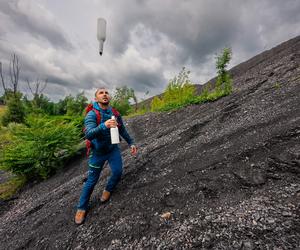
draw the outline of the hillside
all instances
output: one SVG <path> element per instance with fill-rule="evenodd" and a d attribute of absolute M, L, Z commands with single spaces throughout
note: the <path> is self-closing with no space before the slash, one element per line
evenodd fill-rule
<path fill-rule="evenodd" d="M 169 113 L 152 113 L 126 120 L 130 132 L 135 138 L 139 147 L 139 155 L 133 159 L 127 150 L 123 150 L 124 162 L 124 177 L 108 204 L 100 205 L 99 198 L 110 170 L 106 167 L 99 183 L 93 193 L 91 207 L 85 224 L 77 227 L 73 221 L 76 206 L 87 169 L 87 160 L 83 157 L 73 162 L 63 171 L 47 181 L 28 187 L 15 199 L 6 204 L 1 215 L 0 237 L 2 249 L 181 249 L 185 248 L 206 249 L 295 249 L 300 246 L 300 82 L 300 35 L 233 68 L 234 93 L 215 102 L 191 106 Z M 171 212 L 171 218 L 167 221 L 160 216 L 165 212 Z"/>

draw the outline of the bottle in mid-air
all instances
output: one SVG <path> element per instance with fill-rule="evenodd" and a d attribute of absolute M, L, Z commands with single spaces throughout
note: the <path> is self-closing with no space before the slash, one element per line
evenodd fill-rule
<path fill-rule="evenodd" d="M 103 45 L 106 39 L 106 20 L 102 18 L 98 18 L 97 23 L 97 36 L 99 43 L 99 53 L 102 57 L 103 51 Z"/>

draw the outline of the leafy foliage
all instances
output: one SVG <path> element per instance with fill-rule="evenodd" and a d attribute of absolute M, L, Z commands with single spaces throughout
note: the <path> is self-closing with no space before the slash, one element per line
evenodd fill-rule
<path fill-rule="evenodd" d="M 188 104 L 195 98 L 196 89 L 189 79 L 190 72 L 183 68 L 178 75 L 173 78 L 168 84 L 167 88 L 163 94 L 162 98 L 156 97 L 152 100 L 151 107 L 151 111 L 167 111 L 173 109 L 179 108 Z"/>
<path fill-rule="evenodd" d="M 87 105 L 88 101 L 88 99 L 84 96 L 84 92 L 82 92 L 78 94 L 77 95 L 75 98 L 71 96 L 70 95 L 67 99 L 66 109 L 67 107 L 67 115 L 80 115 L 84 112 L 83 111 Z"/>
<path fill-rule="evenodd" d="M 134 112 L 129 113 L 126 117 L 128 118 L 138 116 L 143 115 L 150 111 L 146 106 L 143 106 L 139 108 Z"/>
<path fill-rule="evenodd" d="M 2 118 L 2 123 L 5 127 L 6 126 L 11 122 L 20 123 L 24 123 L 25 121 L 25 108 L 21 100 L 22 94 L 18 92 L 16 94 L 12 95 L 10 95 L 7 99 L 7 109 L 5 113 Z"/>
<path fill-rule="evenodd" d="M 37 178 L 45 179 L 55 172 L 61 165 L 64 157 L 72 155 L 75 151 L 75 146 L 80 142 L 81 128 L 77 119 L 73 122 L 66 122 L 60 119 L 30 116 L 27 121 L 28 126 L 20 124 L 10 123 L 8 127 L 9 131 L 12 136 L 12 141 L 1 150 L 1 156 L 0 165 L 2 169 L 11 171 L 20 176 L 24 176 L 28 179 Z"/>
<path fill-rule="evenodd" d="M 3 105 L 0 105 L 0 120 L 5 113 L 7 108 L 7 107 Z"/>
<path fill-rule="evenodd" d="M 124 87 L 116 88 L 115 92 L 112 97 L 110 104 L 115 108 L 122 114 L 120 115 L 126 115 L 130 113 L 133 109 L 132 110 L 132 105 L 130 104 L 130 100 L 133 100 L 136 105 L 137 103 L 137 99 L 135 95 L 134 90 L 131 88 L 126 87 L 128 86 L 122 86 Z"/>
<path fill-rule="evenodd" d="M 216 63 L 217 73 L 218 73 L 216 85 L 216 90 L 220 92 L 224 91 L 224 95 L 227 95 L 231 93 L 232 91 L 232 80 L 229 74 L 226 69 L 231 59 L 232 55 L 231 49 L 229 48 L 224 48 L 223 51 L 223 53 L 217 57 Z"/>
<path fill-rule="evenodd" d="M 190 71 L 186 71 L 184 67 L 179 75 L 170 81 L 162 97 L 154 97 L 151 103 L 151 112 L 160 111 L 166 111 L 183 107 L 190 104 L 197 104 L 210 101 L 214 101 L 224 96 L 228 95 L 232 93 L 232 80 L 229 74 L 226 69 L 230 60 L 231 60 L 232 53 L 230 48 L 224 48 L 223 53 L 217 57 L 216 64 L 217 72 L 218 74 L 215 89 L 211 90 L 211 83 L 204 87 L 200 95 L 196 95 L 195 86 L 190 82 L 189 77 Z"/>

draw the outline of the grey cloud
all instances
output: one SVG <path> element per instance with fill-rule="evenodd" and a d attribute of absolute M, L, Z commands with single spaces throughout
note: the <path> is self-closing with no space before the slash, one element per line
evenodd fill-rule
<path fill-rule="evenodd" d="M 110 2 L 110 7 L 114 9 L 116 14 L 112 19 L 112 31 L 115 35 L 112 42 L 113 48 L 113 52 L 118 54 L 124 52 L 131 42 L 130 39 L 130 31 L 140 24 L 151 29 L 154 36 L 157 32 L 167 36 L 171 42 L 174 42 L 181 52 L 176 56 L 181 65 L 188 63 L 201 65 L 206 62 L 206 57 L 215 53 L 225 46 L 230 46 L 234 45 L 236 41 L 245 42 L 244 48 L 254 53 L 261 48 L 260 36 L 258 32 L 258 25 L 261 25 L 264 30 L 264 36 L 272 36 L 278 25 L 284 26 L 288 27 L 290 23 L 298 23 L 300 18 L 298 14 L 300 10 L 300 2 L 296 0 L 286 1 L 241 1 L 234 0 L 228 1 L 176 1 L 136 1 Z M 266 13 L 271 21 L 266 20 Z M 162 59 L 163 54 L 159 54 L 160 58 Z M 282 36 L 282 41 L 287 39 Z M 158 39 L 157 46 L 160 45 Z M 172 53 L 170 50 L 166 53 Z M 242 39 L 243 35 L 246 39 Z"/>
<path fill-rule="evenodd" d="M 166 79 L 158 72 L 152 72 L 138 71 L 140 72 L 136 72 L 130 77 L 124 79 L 129 79 L 126 81 L 122 83 L 126 85 L 132 87 L 135 91 L 139 92 L 143 92 L 143 93 L 150 89 L 160 88 L 158 87 L 166 82 Z"/>
<path fill-rule="evenodd" d="M 106 7 L 105 13 L 109 13 L 107 20 L 107 39 L 105 45 L 105 55 L 99 59 L 93 57 L 93 50 L 97 50 L 96 38 L 88 31 L 79 29 L 73 30 L 69 25 L 70 36 L 80 33 L 79 37 L 73 37 L 74 44 L 79 44 L 78 51 L 74 49 L 71 53 L 67 53 L 72 46 L 59 26 L 50 18 L 37 22 L 37 14 L 25 14 L 24 8 L 20 10 L 17 4 L 22 1 L 13 0 L 6 3 L 0 0 L 0 21 L 5 14 L 5 22 L 17 27 L 17 33 L 21 30 L 36 37 L 46 39 L 51 45 L 43 43 L 37 46 L 51 49 L 57 48 L 57 58 L 50 50 L 48 62 L 46 52 L 43 56 L 44 60 L 37 64 L 26 49 L 19 54 L 22 64 L 22 78 L 28 77 L 34 80 L 37 75 L 49 78 L 49 89 L 47 93 L 55 98 L 66 93 L 78 93 L 83 89 L 90 90 L 101 85 L 113 88 L 118 86 L 127 85 L 142 94 L 149 90 L 151 94 L 158 94 L 166 87 L 168 80 L 165 76 L 174 77 L 184 65 L 192 70 L 192 74 L 198 78 L 192 81 L 202 83 L 215 76 L 214 58 L 216 53 L 220 53 L 223 47 L 231 46 L 233 50 L 233 63 L 237 64 L 300 33 L 300 1 L 296 0 L 283 1 L 279 0 L 258 0 L 250 1 L 228 0 L 224 1 L 218 0 L 201 1 L 195 0 L 184 1 L 180 0 L 142 0 L 104 1 L 97 6 Z M 99 14 L 98 10 L 91 5 L 87 5 L 90 19 L 81 26 L 91 25 L 93 18 Z M 85 8 L 86 3 L 82 1 L 77 1 L 67 14 L 72 18 L 73 13 L 81 13 L 75 8 Z M 2 48 L 0 39 L 0 49 L 1 57 L 8 58 L 10 53 Z M 0 37 L 8 33 L 13 31 L 0 27 Z M 62 2 L 61 7 L 66 8 L 67 4 Z M 85 40 L 93 46 L 85 46 Z M 51 7 L 51 1 L 46 3 Z M 66 26 L 61 26 L 67 30 Z"/>
<path fill-rule="evenodd" d="M 19 5 L 21 2 L 21 0 L 13 0 L 9 1 L 0 1 L 0 10 L 3 14 L 8 16 L 8 17 L 15 25 L 19 30 L 25 31 L 29 34 L 37 38 L 43 38 L 45 39 L 56 48 L 61 48 L 67 50 L 72 50 L 73 46 L 71 42 L 66 38 L 61 29 L 57 24 L 46 19 L 41 19 L 42 12 L 40 16 L 35 16 L 31 13 L 27 13 L 26 10 L 22 10 Z M 41 12 L 44 10 L 40 10 Z"/>
<path fill-rule="evenodd" d="M 116 20 L 111 20 L 114 22 L 113 33 L 118 34 L 118 38 L 112 41 L 116 53 L 120 53 L 125 50 L 130 42 L 130 36 L 129 31 L 141 23 L 152 30 L 153 35 L 160 33 L 166 36 L 180 48 L 182 48 L 179 58 L 183 64 L 190 59 L 195 63 L 203 62 L 206 55 L 212 53 L 218 48 L 229 41 L 238 31 L 237 16 L 238 18 L 238 8 L 225 2 L 215 1 L 204 2 L 194 1 L 149 1 L 149 2 L 133 6 L 133 4 L 123 2 L 123 5 L 128 4 L 128 9 L 123 6 L 113 6 L 117 9 L 122 9 L 122 15 L 116 15 Z M 159 46 L 159 40 L 156 45 Z"/>
<path fill-rule="evenodd" d="M 49 85 L 54 84 L 64 86 L 62 87 L 69 86 L 73 86 L 74 82 L 70 81 L 70 80 L 63 77 L 52 72 L 46 65 L 40 64 L 33 60 L 33 58 L 25 51 L 17 51 L 11 52 L 9 47 L 2 46 L 1 47 L 2 43 L 0 43 L 0 53 L 5 60 L 1 59 L 2 64 L 3 62 L 3 73 L 5 78 L 8 83 L 9 79 L 9 61 L 11 57 L 12 53 L 16 53 L 19 59 L 20 73 L 19 77 L 19 81 L 24 84 L 28 80 L 31 82 L 36 80 L 38 78 L 42 80 L 48 79 Z M 76 84 L 79 85 L 81 84 Z"/>

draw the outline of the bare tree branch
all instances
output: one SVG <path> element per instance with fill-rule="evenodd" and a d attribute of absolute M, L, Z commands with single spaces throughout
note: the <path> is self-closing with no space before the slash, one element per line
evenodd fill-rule
<path fill-rule="evenodd" d="M 15 54 L 13 54 L 10 63 L 10 75 L 11 83 L 13 91 L 14 94 L 16 95 L 18 87 L 19 75 L 20 69 L 18 56 Z"/>
<path fill-rule="evenodd" d="M 4 94 L 8 93 L 7 92 L 7 89 L 6 88 L 4 79 L 2 69 L 2 62 L 0 62 L 0 73 L 2 85 L 4 90 Z"/>
<path fill-rule="evenodd" d="M 26 81 L 30 90 L 31 93 L 34 97 L 34 93 L 31 87 L 30 83 L 28 79 L 26 79 Z"/>
<path fill-rule="evenodd" d="M 46 79 L 44 83 L 44 85 L 40 91 L 40 95 L 46 88 L 48 83 L 48 79 Z"/>
<path fill-rule="evenodd" d="M 43 91 L 44 91 L 47 85 L 48 79 L 45 80 L 44 85 L 42 85 L 40 80 L 38 77 L 35 82 L 34 82 L 32 87 L 31 84 L 28 79 L 26 80 L 31 93 L 33 96 L 33 102 L 36 107 L 40 106 L 39 105 L 39 100 Z"/>
<path fill-rule="evenodd" d="M 39 96 L 39 91 L 38 93 L 40 84 L 40 80 L 41 79 L 37 78 L 35 84 L 35 91 L 34 96 L 37 97 Z"/>

